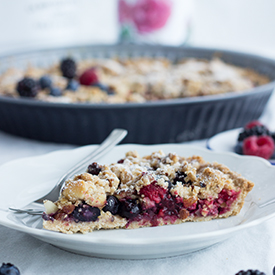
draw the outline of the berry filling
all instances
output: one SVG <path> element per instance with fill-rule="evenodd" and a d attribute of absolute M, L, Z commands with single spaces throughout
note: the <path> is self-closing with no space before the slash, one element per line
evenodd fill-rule
<path fill-rule="evenodd" d="M 49 214 L 43 213 L 42 218 L 45 220 L 52 220 L 50 221 L 57 220 L 68 221 L 72 220 L 76 222 L 76 223 L 81 222 L 87 222 L 96 221 L 98 217 L 100 214 L 100 209 L 96 207 L 93 207 L 87 204 L 83 203 L 77 206 L 71 205 L 65 205 L 63 208 L 52 214 Z"/>
<path fill-rule="evenodd" d="M 179 219 L 186 219 L 190 215 L 194 217 L 211 216 L 218 216 L 230 211 L 232 203 L 236 201 L 240 193 L 233 190 L 229 190 L 223 189 L 219 194 L 218 198 L 210 200 L 195 199 L 195 198 L 184 199 L 178 196 L 174 196 L 165 189 L 153 183 L 144 187 L 139 191 L 143 198 L 142 202 L 137 205 L 132 203 L 132 199 L 124 199 L 123 204 L 128 203 L 128 207 L 123 213 L 119 212 L 120 215 L 128 219 L 127 227 L 133 222 L 137 222 L 143 225 L 148 224 L 151 226 L 157 226 L 161 224 L 175 223 Z"/>
<path fill-rule="evenodd" d="M 224 189 L 219 193 L 218 198 L 212 199 L 198 199 L 191 197 L 187 199 L 172 195 L 169 191 L 153 182 L 149 185 L 142 187 L 140 191 L 142 201 L 128 197 L 119 200 L 114 196 L 108 196 L 106 204 L 102 211 L 106 212 L 109 211 L 114 215 L 118 215 L 128 220 L 127 227 L 133 222 L 137 222 L 142 225 L 157 226 L 161 224 L 175 223 L 179 219 L 183 220 L 190 216 L 195 217 L 201 217 L 212 216 L 216 217 L 230 211 L 232 205 L 237 199 L 241 191 L 237 192 L 234 190 L 228 190 Z M 71 205 L 64 206 L 63 208 L 52 214 L 43 214 L 43 220 L 58 220 L 67 221 L 72 220 L 76 222 L 87 222 L 96 221 L 100 213 L 100 209 L 84 203 L 77 206 Z"/>

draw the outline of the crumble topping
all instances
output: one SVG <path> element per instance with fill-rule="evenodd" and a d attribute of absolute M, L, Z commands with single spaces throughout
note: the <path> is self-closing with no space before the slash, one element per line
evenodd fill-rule
<path fill-rule="evenodd" d="M 61 231 L 65 233 L 86 232 L 102 228 L 137 228 L 147 226 L 156 226 L 168 224 L 175 224 L 187 221 L 200 221 L 218 218 L 225 218 L 239 213 L 241 209 L 247 194 L 253 188 L 254 184 L 222 164 L 205 162 L 201 156 L 182 157 L 174 153 L 166 154 L 160 150 L 141 158 L 136 151 L 127 152 L 125 157 L 109 165 L 100 165 L 96 163 L 89 165 L 87 172 L 77 175 L 72 179 L 67 180 L 58 201 L 54 203 L 49 201 L 44 202 L 46 210 L 43 216 L 43 224 L 46 229 Z"/>
<path fill-rule="evenodd" d="M 248 90 L 256 86 L 262 85 L 270 82 L 269 78 L 248 68 L 243 68 L 228 64 L 216 57 L 210 60 L 191 58 L 182 59 L 176 64 L 165 58 L 138 57 L 134 58 L 92 59 L 88 60 L 74 61 L 76 63 L 75 74 L 72 78 L 61 71 L 59 62 L 47 68 L 41 68 L 30 66 L 24 70 L 13 68 L 8 69 L 0 75 L 0 94 L 5 96 L 14 97 L 24 96 L 29 97 L 33 97 L 37 100 L 52 102 L 67 103 L 121 103 L 132 102 L 141 103 L 149 101 L 212 95 Z M 41 78 L 46 76 L 51 79 L 52 87 L 41 87 L 41 83 L 32 94 L 24 85 L 18 90 L 17 84 L 23 79 L 29 77 L 39 84 Z M 90 82 L 85 81 L 81 81 L 81 76 L 89 70 L 93 70 L 92 76 L 94 80 Z M 72 79 L 80 84 L 73 88 L 70 84 Z M 58 89 L 60 92 L 52 92 L 53 87 Z"/>

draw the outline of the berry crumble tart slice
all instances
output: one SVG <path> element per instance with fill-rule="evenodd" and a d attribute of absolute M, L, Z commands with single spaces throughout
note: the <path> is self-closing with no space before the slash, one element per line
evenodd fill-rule
<path fill-rule="evenodd" d="M 161 151 L 154 152 L 150 155 L 140 157 L 136 151 L 128 151 L 124 158 L 115 163 L 108 165 L 101 165 L 97 163 L 90 164 L 86 172 L 76 176 L 72 179 L 67 180 L 59 198 L 56 202 L 44 201 L 45 211 L 43 215 L 43 227 L 48 230 L 59 231 L 64 233 L 89 232 L 94 230 L 124 228 L 132 229 L 136 228 L 158 226 L 172 224 L 178 224 L 188 221 L 208 221 L 212 219 L 225 218 L 238 214 L 243 206 L 245 197 L 252 189 L 254 184 L 239 174 L 231 170 L 222 164 L 205 162 L 201 156 L 181 157 L 174 153 L 165 154 Z"/>

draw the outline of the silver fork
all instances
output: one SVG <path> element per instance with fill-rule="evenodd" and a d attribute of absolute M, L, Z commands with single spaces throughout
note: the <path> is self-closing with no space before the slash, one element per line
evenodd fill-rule
<path fill-rule="evenodd" d="M 90 154 L 66 172 L 57 182 L 53 189 L 48 193 L 42 197 L 33 202 L 42 204 L 45 199 L 49 200 L 56 201 L 59 195 L 66 180 L 71 177 L 81 172 L 86 168 L 88 163 L 103 156 L 103 155 L 107 153 L 124 138 L 127 134 L 127 130 L 121 129 L 114 129 L 106 139 Z M 10 207 L 9 209 L 19 214 L 41 215 L 44 212 L 39 209 L 27 208 L 29 209 L 18 209 Z"/>

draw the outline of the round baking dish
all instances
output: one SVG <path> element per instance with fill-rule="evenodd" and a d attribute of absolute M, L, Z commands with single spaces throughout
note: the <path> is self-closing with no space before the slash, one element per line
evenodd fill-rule
<path fill-rule="evenodd" d="M 0 59 L 0 72 L 11 66 L 24 67 L 30 63 L 36 66 L 48 66 L 69 54 L 78 60 L 94 57 L 96 58 L 148 56 L 152 57 L 157 56 L 167 57 L 174 62 L 185 57 L 189 57 L 210 59 L 217 54 L 223 61 L 242 67 L 248 67 L 271 78 L 271 82 L 247 91 L 227 93 L 227 94 L 168 100 L 164 100 L 142 103 L 109 104 L 56 103 L 37 101 L 32 99 L 0 97 L 0 130 L 16 135 L 37 140 L 61 143 L 66 143 L 82 145 L 99 143 L 115 128 L 122 128 L 127 129 L 129 133 L 123 142 L 146 144 L 181 142 L 211 137 L 219 132 L 242 126 L 251 120 L 258 119 L 262 113 L 273 91 L 275 84 L 275 61 L 273 60 L 249 54 L 225 50 L 188 47 L 177 47 L 138 45 L 96 45 L 92 46 L 47 50 L 2 57 Z"/>

